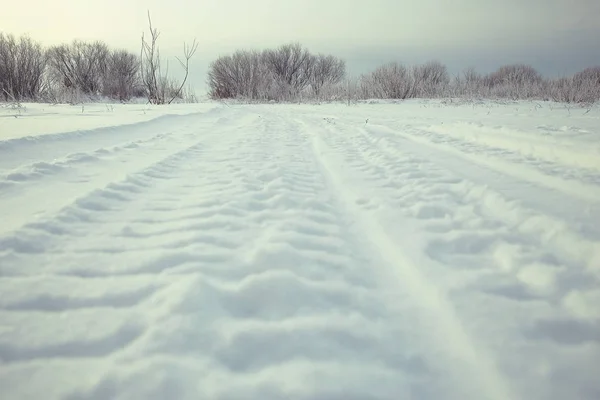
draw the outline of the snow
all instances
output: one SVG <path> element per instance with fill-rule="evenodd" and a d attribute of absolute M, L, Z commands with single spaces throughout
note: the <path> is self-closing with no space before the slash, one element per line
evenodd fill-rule
<path fill-rule="evenodd" d="M 0 104 L 0 140 L 27 138 L 31 140 L 40 139 L 39 136 L 57 134 L 62 137 L 69 135 L 75 136 L 82 131 L 96 130 L 102 128 L 112 128 L 127 125 L 143 125 L 139 123 L 175 116 L 198 113 L 220 106 L 214 103 L 190 104 L 175 104 L 168 107 L 146 104 L 114 104 L 92 103 L 74 106 L 62 104 L 23 103 L 17 106 L 13 104 L 5 105 Z M 2 145 L 18 143 L 15 141 L 10 141 Z"/>
<path fill-rule="evenodd" d="M 24 110 L 0 109 L 0 385 L 2 398 L 13 399 L 363 399 L 598 399 L 600 393 L 600 112 L 544 103 L 497 103 L 449 104 L 439 101 L 409 101 L 401 103 L 252 105 L 208 103 L 170 106 L 112 105 L 58 106 L 28 104 Z"/>

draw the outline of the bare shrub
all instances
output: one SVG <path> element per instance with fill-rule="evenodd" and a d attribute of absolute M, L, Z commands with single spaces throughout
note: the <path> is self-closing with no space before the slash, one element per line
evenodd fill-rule
<path fill-rule="evenodd" d="M 103 78 L 105 75 L 110 52 L 108 46 L 104 43 L 99 41 L 93 42 L 85 42 L 76 40 L 70 45 L 65 44 L 52 47 L 48 50 L 49 62 L 53 83 L 64 87 L 64 88 L 77 90 L 88 95 L 96 95 L 101 93 Z"/>
<path fill-rule="evenodd" d="M 487 88 L 492 96 L 503 98 L 509 98 L 514 100 L 523 99 L 538 98 L 541 94 L 543 87 L 543 80 L 540 74 L 533 67 L 522 64 L 514 64 L 500 67 L 498 70 L 484 77 L 483 83 Z"/>
<path fill-rule="evenodd" d="M 573 77 L 562 77 L 561 78 L 555 79 L 548 82 L 546 86 L 546 91 L 550 99 L 551 99 L 557 102 L 564 102 L 569 103 L 576 102 L 578 97 L 575 86 L 573 83 Z"/>
<path fill-rule="evenodd" d="M 510 83 L 508 84 L 522 85 L 539 83 L 542 79 L 541 75 L 533 67 L 523 64 L 514 64 L 500 67 L 496 72 L 490 74 L 490 79 L 494 81 L 497 84 Z"/>
<path fill-rule="evenodd" d="M 379 67 L 372 73 L 369 80 L 374 90 L 373 97 L 389 99 L 405 99 L 413 97 L 415 93 L 415 88 L 414 81 L 411 76 L 407 67 L 396 62 L 394 62 Z"/>
<path fill-rule="evenodd" d="M 410 68 L 396 62 L 386 64 L 375 69 L 371 74 L 363 75 L 360 83 L 362 98 L 405 99 L 420 97 L 437 97 L 442 95 L 447 92 L 450 84 L 450 78 L 445 66 L 437 61 L 432 61 L 425 64 L 414 66 Z"/>
<path fill-rule="evenodd" d="M 482 86 L 482 82 L 483 78 L 473 67 L 469 67 L 463 71 L 464 87 L 464 94 L 470 97 L 474 97 L 478 94 L 481 95 L 481 93 L 478 93 L 478 89 Z"/>
<path fill-rule="evenodd" d="M 40 44 L 25 36 L 21 36 L 18 40 L 12 35 L 5 35 L 0 32 L 0 98 L 15 100 L 19 101 L 27 99 L 32 100 L 38 99 L 43 88 L 43 79 L 46 62 L 45 54 Z"/>
<path fill-rule="evenodd" d="M 456 75 L 451 88 L 451 93 L 455 96 L 462 97 L 466 97 L 470 99 L 477 97 L 484 97 L 484 92 L 485 88 L 482 83 L 484 78 L 472 67 L 468 67 L 460 74 Z"/>
<path fill-rule="evenodd" d="M 450 81 L 446 66 L 437 61 L 432 61 L 425 64 L 413 67 L 412 72 L 412 78 L 414 82 L 415 91 L 414 96 L 431 98 L 436 97 L 445 91 Z"/>
<path fill-rule="evenodd" d="M 590 67 L 579 72 L 570 77 L 563 77 L 548 81 L 546 85 L 546 91 L 549 98 L 557 102 L 590 104 L 600 100 L 600 67 Z"/>
<path fill-rule="evenodd" d="M 345 65 L 344 61 L 328 55 L 321 54 L 314 56 L 306 49 L 297 43 L 280 46 L 279 49 L 258 51 L 238 50 L 231 55 L 221 56 L 210 64 L 208 75 L 209 94 L 212 99 L 238 98 L 253 100 L 302 101 L 310 98 L 308 91 L 309 86 L 313 95 L 319 97 L 325 87 L 331 93 L 333 87 L 345 77 Z"/>
<path fill-rule="evenodd" d="M 264 61 L 261 53 L 256 51 L 239 50 L 228 56 L 221 56 L 210 64 L 208 76 L 209 92 L 210 97 L 214 99 L 235 98 L 260 99 L 267 99 L 271 97 L 271 84 L 273 79 Z"/>
<path fill-rule="evenodd" d="M 346 72 L 346 67 L 344 61 L 332 55 L 319 54 L 314 57 L 311 63 L 312 70 L 310 72 L 309 79 L 309 83 L 315 97 L 319 98 L 324 86 L 331 86 L 339 83 L 344 79 Z"/>
<path fill-rule="evenodd" d="M 209 92 L 209 96 L 214 99 L 218 99 L 233 98 L 237 96 L 238 88 L 236 87 L 236 83 L 239 78 L 236 76 L 235 71 L 232 67 L 232 56 L 222 56 L 211 62 L 209 66 L 208 78 Z"/>
<path fill-rule="evenodd" d="M 303 48 L 299 43 L 285 44 L 274 50 L 265 50 L 263 54 L 263 58 L 266 65 L 276 81 L 281 97 L 287 99 L 295 97 L 298 93 L 307 87 L 310 82 L 312 66 L 314 62 L 314 59 L 306 48 Z"/>
<path fill-rule="evenodd" d="M 136 55 L 125 50 L 115 50 L 110 53 L 107 61 L 106 70 L 103 80 L 102 91 L 103 95 L 122 101 L 126 101 L 132 98 L 141 84 L 139 72 L 139 67 L 140 61 Z"/>
<path fill-rule="evenodd" d="M 587 68 L 575 74 L 572 79 L 575 93 L 577 93 L 576 100 L 577 102 L 586 103 L 592 103 L 600 100 L 600 66 Z"/>
<path fill-rule="evenodd" d="M 600 66 L 596 66 L 594 67 L 590 67 L 583 70 L 577 73 L 573 77 L 575 81 L 580 82 L 585 82 L 595 86 L 600 86 Z"/>

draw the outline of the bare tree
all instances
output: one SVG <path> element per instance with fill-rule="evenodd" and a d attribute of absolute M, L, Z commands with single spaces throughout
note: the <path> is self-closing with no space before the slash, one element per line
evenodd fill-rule
<path fill-rule="evenodd" d="M 190 46 L 184 43 L 184 54 L 185 62 L 181 60 L 178 56 L 177 59 L 180 64 L 185 71 L 185 75 L 179 87 L 168 102 L 170 105 L 174 99 L 180 97 L 185 84 L 189 75 L 189 62 L 197 50 L 198 44 L 194 38 L 192 45 Z"/>
<path fill-rule="evenodd" d="M 310 63 L 312 67 L 309 77 L 309 82 L 314 95 L 319 98 L 322 88 L 326 85 L 333 85 L 339 83 L 345 77 L 346 71 L 345 62 L 342 60 L 331 55 L 318 54 L 318 55 L 314 57 L 312 62 Z"/>
<path fill-rule="evenodd" d="M 150 43 L 145 40 L 144 32 L 142 35 L 142 45 L 140 58 L 141 72 L 141 76 L 142 82 L 147 92 L 148 101 L 153 104 L 161 104 L 165 102 L 164 96 L 162 96 L 159 90 L 160 80 L 160 74 L 161 62 L 159 50 L 157 46 L 157 41 L 160 35 L 159 31 L 155 28 L 152 27 L 152 23 L 149 10 L 148 13 L 148 18 L 150 33 Z"/>
<path fill-rule="evenodd" d="M 168 62 L 164 73 L 161 68 L 161 62 L 160 51 L 157 44 L 160 33 L 156 28 L 153 28 L 149 10 L 148 12 L 148 20 L 150 32 L 149 43 L 145 38 L 144 34 L 142 34 L 142 42 L 140 58 L 141 72 L 142 83 L 146 90 L 146 94 L 149 102 L 153 104 L 169 104 L 176 98 L 180 96 L 189 74 L 189 62 L 197 50 L 198 45 L 195 39 L 190 47 L 184 43 L 184 54 L 185 62 L 178 58 L 177 59 L 185 71 L 185 75 L 180 85 L 177 85 L 173 79 L 169 78 L 168 69 Z"/>
<path fill-rule="evenodd" d="M 17 100 L 29 99 L 34 100 L 38 98 L 43 87 L 43 79 L 46 62 L 45 54 L 40 44 L 25 36 L 20 37 L 18 41 L 13 35 L 5 35 L 0 32 L 0 96 L 6 100 L 10 99 Z"/>

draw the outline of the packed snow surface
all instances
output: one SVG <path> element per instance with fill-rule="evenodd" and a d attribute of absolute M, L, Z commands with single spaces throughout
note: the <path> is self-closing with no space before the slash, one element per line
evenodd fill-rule
<path fill-rule="evenodd" d="M 333 399 L 553 400 L 600 399 L 600 109 L 568 109 L 560 104 L 482 102 L 463 104 L 413 100 L 397 104 L 252 105 L 209 103 L 177 106 L 109 105 L 57 106 L 28 104 L 23 108 L 0 107 L 0 398 L 9 400 L 158 399 Z"/>

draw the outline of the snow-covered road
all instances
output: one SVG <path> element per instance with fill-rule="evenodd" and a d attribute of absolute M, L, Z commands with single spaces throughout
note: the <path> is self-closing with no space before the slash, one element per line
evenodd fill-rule
<path fill-rule="evenodd" d="M 51 131 L 31 136 L 0 134 L 0 399 L 404 399 L 551 400 L 600 398 L 600 111 L 567 120 L 566 114 L 523 105 L 516 114 L 513 108 L 430 107 L 411 103 L 386 105 L 205 105 L 189 112 L 69 132 Z M 17 118 L 0 129 L 23 129 Z"/>

